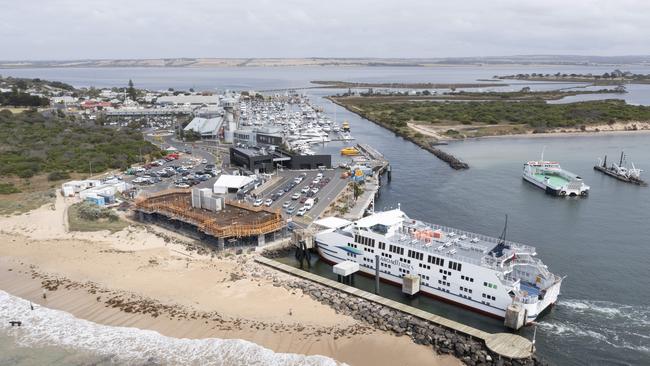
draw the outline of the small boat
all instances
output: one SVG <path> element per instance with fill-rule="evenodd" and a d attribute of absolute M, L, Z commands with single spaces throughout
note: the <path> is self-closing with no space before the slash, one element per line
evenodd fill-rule
<path fill-rule="evenodd" d="M 345 121 L 342 124 L 342 131 L 346 132 L 350 132 L 350 127 L 349 122 Z"/>
<path fill-rule="evenodd" d="M 640 178 L 640 175 L 643 170 L 636 168 L 633 162 L 630 167 L 632 168 L 624 166 L 625 154 L 621 152 L 620 160 L 618 164 L 613 163 L 608 168 L 607 163 L 607 155 L 602 161 L 599 157 L 597 165 L 594 166 L 594 169 L 622 181 L 643 186 L 647 186 L 647 183 Z"/>
<path fill-rule="evenodd" d="M 360 154 L 359 150 L 353 147 L 345 147 L 340 150 L 341 155 L 351 156 L 358 155 Z"/>

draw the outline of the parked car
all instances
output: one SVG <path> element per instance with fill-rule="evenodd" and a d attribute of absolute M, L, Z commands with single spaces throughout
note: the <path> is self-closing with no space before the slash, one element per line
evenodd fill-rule
<path fill-rule="evenodd" d="M 300 208 L 296 213 L 297 216 L 304 216 L 307 211 L 307 210 L 304 206 Z"/>
<path fill-rule="evenodd" d="M 285 209 L 285 211 L 286 213 L 291 215 L 292 214 L 295 212 L 296 208 L 296 206 L 291 206 Z"/>
<path fill-rule="evenodd" d="M 264 203 L 265 206 L 269 207 L 273 204 L 273 200 L 271 199 L 266 199 Z"/>
<path fill-rule="evenodd" d="M 310 191 L 310 187 L 309 186 L 305 186 L 301 191 L 302 193 L 306 193 Z"/>
<path fill-rule="evenodd" d="M 316 177 L 318 179 L 322 179 L 323 177 L 323 173 L 321 172 L 319 172 Z"/>
<path fill-rule="evenodd" d="M 176 187 L 179 188 L 190 188 L 190 185 L 186 183 L 181 183 L 183 182 L 175 184 Z"/>
<path fill-rule="evenodd" d="M 283 208 L 287 208 L 291 205 L 291 201 L 285 201 L 282 206 Z"/>
<path fill-rule="evenodd" d="M 291 198 L 293 200 L 298 200 L 300 198 L 301 194 L 299 193 L 294 193 Z"/>
<path fill-rule="evenodd" d="M 319 192 L 319 188 L 318 187 L 314 187 L 311 191 L 314 195 L 315 194 Z"/>
<path fill-rule="evenodd" d="M 261 199 L 256 199 L 253 204 L 253 206 L 257 207 L 262 205 L 263 204 L 263 200 Z"/>

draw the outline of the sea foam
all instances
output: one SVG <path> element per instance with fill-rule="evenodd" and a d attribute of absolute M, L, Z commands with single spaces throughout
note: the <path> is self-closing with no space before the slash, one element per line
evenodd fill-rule
<path fill-rule="evenodd" d="M 76 318 L 69 313 L 35 305 L 35 310 L 31 311 L 29 302 L 0 290 L 0 331 L 14 336 L 19 345 L 29 347 L 56 346 L 108 356 L 121 364 L 200 365 L 280 365 L 284 366 L 305 365 L 322 366 L 341 365 L 333 359 L 323 356 L 309 356 L 286 353 L 277 353 L 246 340 L 209 338 L 205 339 L 182 339 L 165 336 L 155 331 L 124 327 L 107 326 Z M 10 327 L 9 320 L 18 320 L 22 322 L 22 327 Z"/>

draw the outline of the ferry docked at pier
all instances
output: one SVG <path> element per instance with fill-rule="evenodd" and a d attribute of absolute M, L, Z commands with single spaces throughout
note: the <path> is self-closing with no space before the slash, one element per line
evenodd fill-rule
<path fill-rule="evenodd" d="M 359 271 L 374 277 L 378 258 L 380 279 L 402 286 L 404 276 L 420 276 L 420 292 L 493 317 L 503 318 L 515 308 L 523 325 L 534 321 L 557 301 L 563 278 L 550 272 L 536 256 L 536 248 L 505 240 L 505 228 L 501 238 L 495 238 L 411 219 L 399 208 L 393 210 L 376 213 L 354 222 L 346 222 L 317 233 L 314 238 L 318 253 L 325 261 L 336 264 L 346 261 L 359 263 Z"/>
<path fill-rule="evenodd" d="M 523 179 L 544 190 L 546 193 L 557 196 L 587 196 L 589 192 L 590 187 L 583 182 L 582 178 L 566 170 L 562 169 L 558 162 L 546 161 L 542 158 L 538 161 L 529 161 L 524 164 L 523 173 Z"/>

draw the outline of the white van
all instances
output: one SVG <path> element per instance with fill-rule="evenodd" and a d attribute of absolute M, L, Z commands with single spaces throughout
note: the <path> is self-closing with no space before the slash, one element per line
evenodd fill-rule
<path fill-rule="evenodd" d="M 314 207 L 315 202 L 313 198 L 310 198 L 306 200 L 303 207 L 307 209 L 305 210 L 309 210 Z"/>

